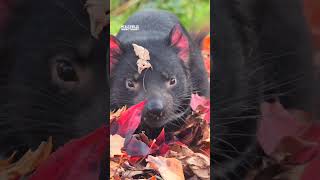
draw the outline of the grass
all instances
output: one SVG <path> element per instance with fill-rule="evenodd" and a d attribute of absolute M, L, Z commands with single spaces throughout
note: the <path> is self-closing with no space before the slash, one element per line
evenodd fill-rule
<path fill-rule="evenodd" d="M 192 31 L 197 31 L 203 28 L 209 28 L 210 20 L 210 0 L 126 0 L 128 1 L 120 0 L 111 0 L 111 9 L 110 26 L 111 24 L 110 31 L 111 34 L 116 35 L 120 28 L 126 21 L 130 15 L 139 10 L 148 8 L 168 10 L 176 15 L 187 30 Z M 124 4 L 129 4 L 128 6 L 122 5 Z M 113 12 L 118 12 L 114 15 Z"/>

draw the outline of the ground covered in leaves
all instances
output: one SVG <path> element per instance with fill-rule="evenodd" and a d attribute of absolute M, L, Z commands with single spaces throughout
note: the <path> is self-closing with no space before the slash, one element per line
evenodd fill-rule
<path fill-rule="evenodd" d="M 162 179 L 166 180 L 201 179 L 210 179 L 210 130 L 209 126 L 210 122 L 210 101 L 197 95 L 193 95 L 191 105 L 193 112 L 187 119 L 185 125 L 179 130 L 169 135 L 173 136 L 170 141 L 166 141 L 168 135 L 163 128 L 157 139 L 149 139 L 144 133 L 134 134 L 140 123 L 141 113 L 145 102 L 140 103 L 127 109 L 125 107 L 115 112 L 111 112 L 110 117 L 111 129 L 110 142 L 110 179 L 116 180 L 125 179 Z"/>

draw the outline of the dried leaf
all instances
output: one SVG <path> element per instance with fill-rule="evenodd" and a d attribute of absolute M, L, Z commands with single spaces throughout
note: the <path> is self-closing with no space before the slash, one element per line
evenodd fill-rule
<path fill-rule="evenodd" d="M 210 177 L 210 161 L 209 156 L 207 156 L 201 153 L 195 153 L 190 149 L 186 146 L 182 144 L 174 144 L 170 146 L 170 150 L 168 154 L 167 153 L 167 157 L 175 158 L 181 161 L 182 164 L 184 168 L 184 173 L 189 175 L 190 176 L 195 176 L 201 179 L 209 179 Z"/>
<path fill-rule="evenodd" d="M 177 131 L 172 134 L 176 137 L 177 141 L 178 140 L 184 144 L 188 145 L 191 149 L 197 152 L 201 152 L 203 153 L 201 148 L 204 144 L 208 144 L 209 141 L 210 143 L 210 127 L 208 123 L 197 115 L 192 115 L 188 117 L 184 125 Z"/>
<path fill-rule="evenodd" d="M 118 119 L 121 115 L 121 114 L 127 110 L 127 108 L 128 107 L 124 106 L 123 107 L 115 111 L 110 112 L 110 125 L 113 121 L 114 120 Z"/>
<path fill-rule="evenodd" d="M 196 176 L 200 178 L 201 179 L 210 179 L 210 162 L 209 157 L 204 155 L 200 153 L 194 153 L 192 156 L 188 157 L 185 161 L 186 163 Z"/>
<path fill-rule="evenodd" d="M 176 143 L 171 145 L 170 146 L 170 150 L 166 157 L 172 157 L 177 159 L 180 160 L 184 159 L 184 158 L 192 156 L 195 153 L 185 145 Z"/>
<path fill-rule="evenodd" d="M 0 179 L 14 180 L 20 177 L 26 176 L 30 174 L 32 172 L 43 162 L 48 158 L 52 150 L 52 138 L 50 137 L 47 142 L 42 142 L 34 152 L 30 150 L 24 154 L 22 158 L 16 162 L 11 164 L 10 163 L 13 157 L 12 155 L 7 161 L 7 163 L 2 161 L 2 165 L 8 164 L 7 165 L 6 167 L 2 166 L 0 172 Z"/>
<path fill-rule="evenodd" d="M 111 143 L 110 144 L 110 157 L 114 157 L 116 155 L 121 155 L 122 153 L 121 149 L 123 148 L 125 139 L 119 135 L 110 135 L 110 142 L 113 142 Z"/>
<path fill-rule="evenodd" d="M 173 136 L 173 141 L 167 141 L 164 129 L 161 132 L 157 138 L 153 140 L 148 138 L 145 133 L 133 134 L 133 133 L 140 121 L 143 104 L 138 104 L 121 113 L 120 117 L 116 117 L 114 121 L 111 125 L 111 129 L 114 124 L 118 125 L 115 135 L 122 131 L 122 137 L 126 137 L 125 139 L 124 148 L 121 149 L 123 154 L 120 157 L 115 155 L 111 161 L 114 161 L 114 167 L 111 171 L 114 175 L 109 177 L 112 179 L 149 179 L 153 178 L 164 179 L 190 178 L 197 179 L 207 179 L 210 175 L 210 164 L 209 160 L 210 150 L 210 133 L 209 124 L 198 114 L 205 112 L 205 106 L 208 106 L 208 101 L 200 97 L 200 99 L 204 101 L 198 101 L 197 110 L 199 112 L 193 114 L 188 117 L 184 126 L 182 126 L 180 130 L 174 133 L 168 133 L 168 135 Z M 173 171 L 172 163 L 175 167 L 175 163 L 179 164 L 181 171 Z M 120 168 L 124 171 L 119 172 L 115 171 L 116 167 Z M 126 155 L 126 160 L 121 157 Z M 186 145 L 182 143 L 188 143 Z M 117 148 L 119 154 L 119 148 Z M 147 161 L 147 167 L 145 165 Z"/>
<path fill-rule="evenodd" d="M 150 60 L 149 51 L 143 47 L 136 44 L 132 44 L 134 49 L 134 51 L 137 57 L 138 55 L 139 59 L 143 60 L 145 61 Z"/>
<path fill-rule="evenodd" d="M 124 170 L 119 163 L 117 163 L 111 160 L 110 163 L 110 179 L 119 179 L 119 180 L 121 179 L 119 175 L 120 173 L 124 172 Z"/>
<path fill-rule="evenodd" d="M 148 60 L 150 60 L 149 51 L 143 47 L 136 44 L 132 44 L 134 49 L 134 51 L 136 55 L 139 59 L 137 61 L 138 73 L 141 74 L 141 72 L 145 69 L 152 68 L 152 66 Z"/>
<path fill-rule="evenodd" d="M 99 34 L 101 33 L 103 29 L 109 22 L 107 14 L 109 3 L 107 0 L 87 0 L 85 7 L 86 8 L 90 18 L 90 27 L 91 33 L 93 37 L 98 38 Z"/>
<path fill-rule="evenodd" d="M 161 175 L 164 180 L 183 180 L 185 179 L 184 176 L 182 165 L 180 161 L 174 158 L 166 158 L 159 156 L 160 157 L 156 157 L 149 155 L 146 161 L 149 162 L 150 166 L 157 170 Z"/>
<path fill-rule="evenodd" d="M 141 74 L 144 69 L 152 68 L 152 66 L 149 61 L 146 61 L 142 59 L 138 59 L 137 64 L 138 69 L 138 73 Z"/>
<path fill-rule="evenodd" d="M 12 153 L 12 154 L 8 159 L 4 160 L 0 160 L 0 172 L 8 167 L 12 162 L 15 156 L 16 152 Z"/>

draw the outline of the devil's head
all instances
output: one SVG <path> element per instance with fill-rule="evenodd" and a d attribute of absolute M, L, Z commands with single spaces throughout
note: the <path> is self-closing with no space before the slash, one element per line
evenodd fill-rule
<path fill-rule="evenodd" d="M 110 45 L 111 49 L 110 56 L 111 96 L 111 108 L 118 108 L 125 105 L 130 106 L 138 103 L 143 100 L 147 100 L 142 117 L 142 124 L 152 128 L 160 128 L 166 125 L 179 125 L 178 121 L 182 117 L 189 105 L 192 88 L 189 76 L 189 59 L 190 54 L 189 43 L 189 39 L 180 25 L 175 25 L 165 39 L 161 39 L 154 37 L 150 37 L 143 40 L 138 40 L 130 42 L 122 42 L 112 36 L 110 38 Z M 149 51 L 150 61 L 152 68 L 144 69 L 140 75 L 138 72 L 137 62 L 138 58 L 134 52 L 133 43 L 143 47 Z"/>
<path fill-rule="evenodd" d="M 46 1 L 11 1 L 16 3 L 11 11 L 5 30 L 0 32 L 4 40 L 1 57 L 1 62 L 11 66 L 1 66 L 7 72 L 1 71 L 1 79 L 7 82 L 1 81 L 0 122 L 0 149 L 10 154 L 15 150 L 22 152 L 27 149 L 37 147 L 42 140 L 46 140 L 49 136 L 53 136 L 54 147 L 65 143 L 70 139 L 82 136 L 99 127 L 105 122 L 106 93 L 105 60 L 107 48 L 106 43 L 107 37 L 96 39 L 90 33 L 90 20 L 85 8 L 85 1 L 71 0 L 65 1 L 50 0 Z"/>

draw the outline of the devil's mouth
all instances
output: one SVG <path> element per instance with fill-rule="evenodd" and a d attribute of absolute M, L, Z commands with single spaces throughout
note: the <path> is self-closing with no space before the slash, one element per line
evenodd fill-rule
<path fill-rule="evenodd" d="M 150 127 L 153 127 L 158 128 L 162 127 L 168 122 L 164 116 L 147 115 L 146 115 L 142 117 L 142 119 L 143 123 Z"/>
<path fill-rule="evenodd" d="M 151 113 L 145 113 L 144 111 L 142 118 L 142 122 L 148 126 L 151 127 L 156 128 L 160 128 L 165 126 L 168 122 L 175 121 L 175 120 L 183 118 L 190 110 L 190 108 L 188 108 L 184 111 L 179 113 L 174 114 L 171 116 L 167 116 L 165 112 L 159 115 L 149 114 Z"/>

